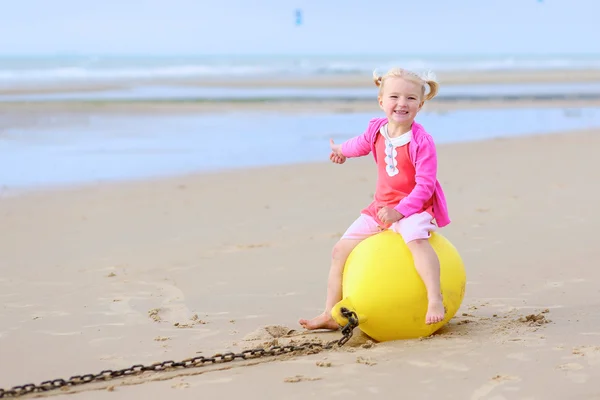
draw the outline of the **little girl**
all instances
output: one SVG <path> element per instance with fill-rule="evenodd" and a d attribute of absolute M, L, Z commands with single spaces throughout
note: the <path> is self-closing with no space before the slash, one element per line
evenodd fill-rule
<path fill-rule="evenodd" d="M 445 314 L 440 287 L 440 271 L 439 260 L 428 239 L 435 228 L 450 224 L 445 197 L 437 177 L 437 158 L 435 145 L 432 138 L 421 125 L 413 121 L 425 102 L 433 98 L 438 92 L 438 83 L 429 76 L 424 77 L 400 68 L 394 68 L 382 76 L 374 75 L 375 84 L 379 87 L 378 101 L 387 118 L 373 118 L 369 123 L 366 132 L 339 145 L 330 140 L 331 153 L 330 160 L 337 164 L 343 164 L 347 158 L 365 156 L 372 152 L 377 164 L 378 176 L 373 203 L 365 208 L 333 248 L 325 309 L 323 313 L 310 320 L 300 319 L 299 323 L 306 329 L 339 329 L 338 324 L 332 319 L 331 308 L 342 299 L 342 275 L 346 260 L 351 252 L 362 240 L 385 229 L 391 229 L 401 234 L 412 254 L 415 266 L 426 287 L 428 299 L 428 309 L 424 323 L 433 324 L 443 321 Z"/>

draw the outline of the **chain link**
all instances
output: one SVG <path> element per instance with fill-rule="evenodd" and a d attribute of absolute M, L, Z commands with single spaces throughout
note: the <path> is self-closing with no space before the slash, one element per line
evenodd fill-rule
<path fill-rule="evenodd" d="M 356 313 L 345 308 L 341 308 L 341 313 L 349 322 L 341 329 L 342 337 L 338 340 L 333 340 L 325 344 L 310 342 L 294 345 L 272 346 L 268 349 L 260 348 L 245 350 L 239 353 L 228 352 L 215 354 L 211 357 L 200 356 L 186 359 L 176 362 L 171 360 L 145 365 L 139 364 L 119 370 L 104 370 L 99 373 L 73 376 L 68 379 L 58 379 L 45 381 L 37 385 L 31 383 L 13 387 L 9 389 L 0 389 L 0 398 L 13 398 L 33 393 L 50 391 L 65 387 L 76 386 L 92 382 L 107 381 L 114 378 L 132 376 L 148 371 L 158 372 L 178 368 L 194 368 L 212 364 L 231 362 L 237 359 L 244 360 L 287 354 L 300 351 L 318 352 L 331 349 L 336 345 L 341 347 L 352 338 L 354 328 L 358 326 L 358 319 Z"/>

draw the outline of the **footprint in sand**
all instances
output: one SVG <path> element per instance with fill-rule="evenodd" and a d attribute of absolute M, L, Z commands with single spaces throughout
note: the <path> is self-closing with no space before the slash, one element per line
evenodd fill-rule
<path fill-rule="evenodd" d="M 568 379 L 575 383 L 582 384 L 587 383 L 589 379 L 589 374 L 573 372 L 575 371 L 579 371 L 585 368 L 581 364 L 575 363 L 568 363 L 566 364 L 561 364 L 555 368 L 561 371 L 565 371 Z"/>
<path fill-rule="evenodd" d="M 585 357 L 585 360 L 589 366 L 600 365 L 600 346 L 579 346 L 581 347 L 576 347 L 572 349 L 572 354 L 576 356 Z"/>
<path fill-rule="evenodd" d="M 580 370 L 584 368 L 581 364 L 575 363 L 565 363 L 567 364 L 562 364 L 557 366 L 556 368 L 561 370 L 570 371 Z"/>
<path fill-rule="evenodd" d="M 180 382 L 173 384 L 171 387 L 174 389 L 186 389 L 190 387 L 190 384 L 186 382 Z"/>
<path fill-rule="evenodd" d="M 242 340 L 246 341 L 269 340 L 289 336 L 296 331 L 285 326 L 271 325 L 272 326 L 267 326 L 257 329 L 257 330 L 246 335 Z"/>
<path fill-rule="evenodd" d="M 471 395 L 470 400 L 482 400 L 488 398 L 488 395 L 498 387 L 512 382 L 518 382 L 522 380 L 517 376 L 501 375 L 495 375 L 491 380 L 474 391 Z"/>
<path fill-rule="evenodd" d="M 155 286 L 159 290 L 162 292 L 164 300 L 160 306 L 160 310 L 164 312 L 163 316 L 170 321 L 184 320 L 188 320 L 192 313 L 186 305 L 185 302 L 185 296 L 182 290 L 171 284 L 159 282 L 139 282 L 142 284 Z"/>
<path fill-rule="evenodd" d="M 109 309 L 99 313 L 105 315 L 116 316 L 126 319 L 128 324 L 132 324 L 137 325 L 146 324 L 149 318 L 157 322 L 166 322 L 172 325 L 178 323 L 181 325 L 190 323 L 190 318 L 193 314 L 187 306 L 185 302 L 185 296 L 182 290 L 173 284 L 163 281 L 137 281 L 129 284 L 119 290 L 115 290 L 107 295 L 97 299 Z M 150 303 L 152 308 L 144 310 L 134 303 L 146 302 Z M 202 323 L 199 320 L 194 322 Z"/>
<path fill-rule="evenodd" d="M 141 285 L 155 287 L 147 293 L 153 293 L 160 292 L 162 300 L 160 304 L 155 308 L 149 311 L 150 317 L 156 321 L 166 321 L 172 323 L 185 323 L 189 320 L 192 313 L 185 303 L 185 296 L 182 290 L 172 284 L 161 282 L 154 282 L 138 281 L 137 283 Z M 128 311 L 135 312 L 147 319 L 147 316 L 143 316 L 140 312 L 134 311 L 130 307 L 126 307 Z M 130 297 L 119 303 L 125 302 L 128 305 Z M 147 300 L 151 297 L 147 296 L 143 300 Z M 125 311 L 125 306 L 121 309 Z"/>
<path fill-rule="evenodd" d="M 575 383 L 583 384 L 589 382 L 589 375 L 582 372 L 577 372 L 585 369 L 584 362 L 591 366 L 600 363 L 600 347 L 596 346 L 581 346 L 573 348 L 572 355 L 564 358 L 570 358 L 577 357 L 582 362 L 573 362 L 557 365 L 556 369 L 565 372 L 568 379 Z"/>
<path fill-rule="evenodd" d="M 574 347 L 572 351 L 573 354 L 586 356 L 593 355 L 600 356 L 600 346 L 581 346 L 577 347 Z"/>

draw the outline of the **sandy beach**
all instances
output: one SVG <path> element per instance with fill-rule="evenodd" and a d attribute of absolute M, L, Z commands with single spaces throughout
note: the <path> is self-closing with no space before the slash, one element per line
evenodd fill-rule
<path fill-rule="evenodd" d="M 340 332 L 304 332 L 296 320 L 317 315 L 323 307 L 331 247 L 371 198 L 375 184 L 375 167 L 370 156 L 338 166 L 325 162 L 194 174 L 164 179 L 93 184 L 0 197 L 0 388 L 145 364 L 308 341 L 324 343 L 341 337 Z M 441 231 L 461 252 L 467 272 L 467 290 L 461 310 L 449 324 L 430 338 L 374 344 L 356 328 L 353 339 L 342 348 L 310 354 L 289 355 L 139 375 L 49 392 L 48 397 L 69 394 L 72 399 L 199 398 L 303 399 L 309 397 L 501 400 L 506 399 L 600 399 L 600 354 L 599 273 L 596 260 L 600 253 L 593 236 L 600 217 L 588 210 L 600 201 L 600 191 L 595 183 L 599 166 L 600 131 L 584 130 L 556 134 L 439 145 L 439 178 L 447 195 L 452 224 Z M 88 113 L 90 105 L 22 104 L 8 107 L 4 127 L 34 124 L 36 116 L 57 112 Z M 143 113 L 154 112 L 150 105 L 108 106 L 106 112 Z M 156 107 L 163 112 L 199 112 L 198 108 L 169 104 Z M 473 104 L 446 104 L 447 108 L 478 107 Z M 374 102 L 363 109 L 379 115 Z"/>

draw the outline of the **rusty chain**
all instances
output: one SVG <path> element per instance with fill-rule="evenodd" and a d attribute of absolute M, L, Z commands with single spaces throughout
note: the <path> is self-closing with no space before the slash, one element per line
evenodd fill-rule
<path fill-rule="evenodd" d="M 46 392 L 66 387 L 78 386 L 87 383 L 106 381 L 114 378 L 132 376 L 148 371 L 156 372 L 170 370 L 177 368 L 195 368 L 210 364 L 230 362 L 237 359 L 244 360 L 287 354 L 299 351 L 312 350 L 318 352 L 331 349 L 336 345 L 341 347 L 352 338 L 354 328 L 358 326 L 358 319 L 356 313 L 345 308 L 341 308 L 341 313 L 349 321 L 341 330 L 342 338 L 324 344 L 311 342 L 306 342 L 296 345 L 272 346 L 268 349 L 260 348 L 245 350 L 237 354 L 232 352 L 218 353 L 210 357 L 201 356 L 190 358 L 177 362 L 171 360 L 147 365 L 136 364 L 130 367 L 118 370 L 104 370 L 99 373 L 73 376 L 68 379 L 57 379 L 45 381 L 39 384 L 28 384 L 15 386 L 10 389 L 0 389 L 0 398 L 13 398 L 33 393 Z"/>

